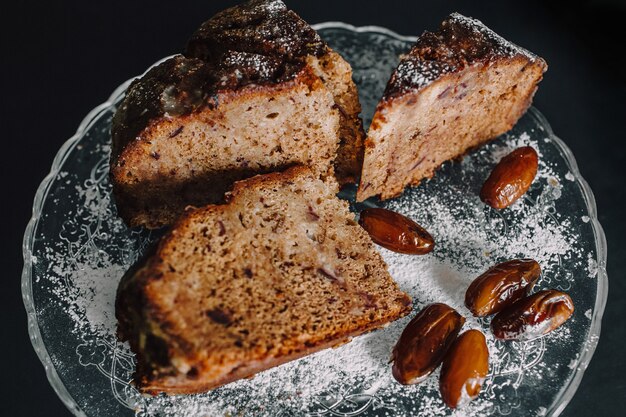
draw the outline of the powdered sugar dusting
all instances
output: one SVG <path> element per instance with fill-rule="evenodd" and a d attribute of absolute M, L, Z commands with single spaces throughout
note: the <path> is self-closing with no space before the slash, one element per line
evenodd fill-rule
<path fill-rule="evenodd" d="M 72 313 L 75 314 L 74 321 L 78 329 L 87 325 L 90 331 L 103 334 L 114 334 L 116 329 L 115 311 L 114 307 L 116 290 L 110 283 L 115 282 L 121 277 L 127 268 L 121 265 L 111 264 L 105 267 L 95 268 L 90 263 L 76 264 L 76 270 L 71 271 L 67 277 L 76 293 L 58 294 L 71 297 L 75 294 L 75 308 Z M 65 288 L 60 285 L 57 289 Z"/>
<path fill-rule="evenodd" d="M 443 75 L 455 72 L 474 65 L 486 65 L 495 58 L 502 58 L 523 57 L 530 62 L 536 62 L 539 57 L 501 37 L 478 20 L 457 13 L 453 13 L 443 21 L 439 30 L 434 32 L 424 32 L 417 40 L 410 51 L 401 57 L 401 61 L 391 78 L 385 94 L 390 97 L 412 90 L 418 90 L 440 79 Z"/>
<path fill-rule="evenodd" d="M 150 236 L 150 232 L 130 231 L 115 215 L 108 182 L 108 156 L 111 147 L 107 144 L 99 147 L 99 151 L 104 154 L 91 169 L 87 179 L 73 185 L 76 197 L 76 208 L 67 213 L 61 224 L 58 240 L 43 249 L 47 272 L 45 276 L 53 294 L 67 304 L 67 311 L 72 319 L 74 332 L 85 332 L 103 335 L 114 335 L 116 330 L 115 312 L 114 307 L 118 281 L 150 239 L 140 239 L 141 235 Z M 58 179 L 67 178 L 68 172 L 58 173 Z M 112 240 L 116 240 L 116 246 L 112 248 L 108 247 Z M 116 250 L 121 243 L 121 254 Z M 72 185 L 68 180 L 64 185 Z"/>
<path fill-rule="evenodd" d="M 456 71 L 457 67 L 448 64 L 444 62 L 413 59 L 408 55 L 402 57 L 403 60 L 400 62 L 392 78 L 392 83 L 401 84 L 406 84 L 411 89 L 419 89 L 431 83 L 441 77 L 442 75 Z"/>
<path fill-rule="evenodd" d="M 410 190 L 403 196 L 386 203 L 387 207 L 403 213 L 417 220 L 435 236 L 438 248 L 433 254 L 420 257 L 397 254 L 381 249 L 391 274 L 402 289 L 413 297 L 416 311 L 433 302 L 444 302 L 455 308 L 467 319 L 465 329 L 481 329 L 486 335 L 491 356 L 491 371 L 480 398 L 454 414 L 440 401 L 436 374 L 419 385 L 407 387 L 397 384 L 392 378 L 388 361 L 392 348 L 410 317 L 404 318 L 382 330 L 357 338 L 349 344 L 336 349 L 326 351 L 263 373 L 250 380 L 235 382 L 212 393 L 182 398 L 175 406 L 171 398 L 157 398 L 150 402 L 149 409 L 162 411 L 172 406 L 178 411 L 198 408 L 209 414 L 224 412 L 257 415 L 322 415 L 341 410 L 345 413 L 367 412 L 371 415 L 393 415 L 408 412 L 425 416 L 470 415 L 490 415 L 516 405 L 503 392 L 512 391 L 515 396 L 521 379 L 541 380 L 548 368 L 539 362 L 550 345 L 571 343 L 568 330 L 565 326 L 549 336 L 524 343 L 506 343 L 495 340 L 488 328 L 488 320 L 474 318 L 464 305 L 464 293 L 471 280 L 496 262 L 517 257 L 532 257 L 542 264 L 544 274 L 537 288 L 550 287 L 569 288 L 568 276 L 561 277 L 555 272 L 564 259 L 580 256 L 576 235 L 571 233 L 569 223 L 559 221 L 551 211 L 560 196 L 561 185 L 558 173 L 542 160 L 534 189 L 524 200 L 516 204 L 505 213 L 498 213 L 481 204 L 472 190 L 459 187 L 477 173 L 483 173 L 503 156 L 518 146 L 534 146 L 541 153 L 541 144 L 524 132 L 476 154 L 471 155 L 455 170 L 440 175 L 450 175 L 452 184 L 430 183 Z M 525 367 L 532 368 L 532 372 L 524 372 Z"/>
<path fill-rule="evenodd" d="M 485 38 L 490 40 L 495 46 L 496 50 L 493 52 L 502 56 L 507 56 L 511 57 L 517 55 L 522 55 L 533 61 L 538 58 L 534 54 L 505 39 L 490 29 L 483 23 L 480 20 L 465 16 L 458 13 L 452 13 L 450 16 L 448 21 L 452 23 L 461 24 L 471 28 L 476 32 L 482 34 Z"/>
<path fill-rule="evenodd" d="M 517 257 L 533 257 L 543 266 L 544 274 L 538 286 L 569 288 L 571 276 L 554 274 L 563 260 L 581 256 L 576 235 L 571 233 L 569 220 L 559 220 L 552 210 L 561 193 L 562 185 L 557 172 L 544 160 L 540 143 L 524 132 L 468 156 L 461 163 L 447 166 L 434 180 L 407 191 L 402 197 L 386 202 L 385 206 L 409 216 L 424 225 L 436 239 L 436 250 L 428 256 L 400 255 L 381 249 L 391 274 L 402 289 L 413 297 L 415 312 L 433 302 L 447 303 L 467 318 L 465 329 L 481 329 L 486 335 L 491 356 L 491 371 L 480 398 L 453 414 L 440 400 L 436 374 L 417 386 L 401 386 L 393 380 L 388 363 L 391 351 L 405 325 L 413 315 L 400 320 L 381 330 L 357 338 L 349 344 L 322 352 L 262 373 L 252 379 L 239 381 L 205 394 L 173 397 L 143 397 L 131 389 L 119 397 L 140 416 L 269 415 L 326 415 L 332 411 L 341 415 L 391 415 L 414 412 L 424 416 L 471 415 L 489 415 L 509 403 L 509 398 L 500 394 L 501 390 L 517 392 L 510 379 L 541 379 L 546 367 L 539 361 L 551 344 L 570 344 L 566 327 L 547 337 L 524 343 L 505 343 L 495 340 L 488 329 L 488 320 L 474 318 L 463 304 L 465 290 L 473 278 L 497 262 Z M 61 245 L 55 250 L 49 246 L 43 256 L 51 272 L 46 278 L 74 324 L 73 333 L 92 335 L 103 340 L 114 340 L 115 327 L 114 306 L 117 283 L 130 264 L 150 239 L 125 228 L 114 214 L 106 177 L 106 157 L 91 170 L 90 179 L 75 187 L 80 202 L 78 216 L 70 217 L 62 224 Z M 518 146 L 533 146 L 540 154 L 541 163 L 535 186 L 524 199 L 503 212 L 497 212 L 481 204 L 474 189 L 465 185 L 473 183 L 503 156 Z M 97 345 L 132 359 L 127 345 Z M 114 236 L 123 249 L 121 254 L 107 252 L 107 241 Z M 591 276 L 593 267 L 590 256 L 584 261 Z M 76 351 L 83 361 L 85 345 Z M 123 373 L 128 380 L 132 371 L 131 366 Z M 70 257 L 61 249 L 70 247 Z"/>

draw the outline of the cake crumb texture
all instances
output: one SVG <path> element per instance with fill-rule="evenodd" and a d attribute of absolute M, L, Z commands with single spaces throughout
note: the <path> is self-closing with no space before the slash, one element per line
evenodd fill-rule
<path fill-rule="evenodd" d="M 129 271 L 120 283 L 116 304 L 116 316 L 119 321 L 118 332 L 122 339 L 129 341 L 138 361 L 135 381 L 144 392 L 186 393 L 204 391 L 324 348 L 348 342 L 352 337 L 381 326 L 407 314 L 411 307 L 411 299 L 398 288 L 387 271 L 386 265 L 367 234 L 354 220 L 347 203 L 335 197 L 337 185 L 333 178 L 323 182 L 307 167 L 295 167 L 284 172 L 259 176 L 237 183 L 227 205 L 209 206 L 188 211 L 161 240 L 154 252 Z"/>

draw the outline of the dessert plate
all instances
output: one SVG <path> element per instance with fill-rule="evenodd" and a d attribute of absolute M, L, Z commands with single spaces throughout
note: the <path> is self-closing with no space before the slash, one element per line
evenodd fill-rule
<path fill-rule="evenodd" d="M 201 395 L 144 397 L 130 383 L 135 360 L 127 345 L 116 342 L 114 304 L 117 282 L 158 233 L 128 229 L 116 215 L 108 175 L 111 118 L 129 83 L 123 83 L 105 103 L 90 112 L 72 137 L 59 150 L 49 174 L 38 189 L 23 245 L 24 264 L 22 289 L 32 343 L 46 369 L 51 384 L 67 407 L 77 416 L 213 416 L 217 415 L 312 416 L 471 415 L 556 416 L 563 410 L 575 392 L 597 344 L 607 293 L 606 244 L 591 190 L 578 171 L 574 157 L 537 110 L 532 107 L 511 132 L 457 162 L 446 163 L 434 178 L 381 205 L 410 216 L 427 228 L 437 241 L 435 252 L 425 256 L 398 255 L 381 249 L 395 279 L 414 299 L 416 311 L 433 302 L 446 302 L 467 317 L 466 328 L 481 328 L 487 336 L 490 352 L 490 372 L 479 398 L 454 414 L 440 399 L 437 374 L 418 386 L 401 386 L 392 379 L 388 359 L 393 344 L 412 315 L 336 349 L 330 349 Z M 577 307 L 572 319 L 558 330 L 542 338 L 524 342 L 504 342 L 493 340 L 487 320 L 475 320 L 463 306 L 464 292 L 472 279 L 495 263 L 515 257 L 533 257 L 541 263 L 544 271 L 536 289 L 553 288 L 569 291 Z M 361 99 L 366 127 L 399 54 L 407 50 L 414 40 L 377 27 L 356 27 L 333 22 L 316 25 L 322 37 L 352 64 Z M 510 208 L 499 212 L 482 204 L 477 196 L 480 186 L 497 160 L 515 147 L 531 144 L 540 153 L 540 171 L 529 193 Z M 354 190 L 347 189 L 343 195 L 350 200 Z M 375 200 L 364 205 L 380 205 Z"/>

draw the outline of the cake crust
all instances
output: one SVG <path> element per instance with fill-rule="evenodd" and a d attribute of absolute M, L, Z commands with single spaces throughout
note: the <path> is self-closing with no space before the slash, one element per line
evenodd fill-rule
<path fill-rule="evenodd" d="M 536 62 L 543 67 L 547 68 L 545 61 L 531 52 L 505 39 L 487 27 L 479 20 L 456 13 L 452 13 L 442 22 L 438 31 L 434 32 L 425 31 L 417 40 L 408 53 L 402 56 L 400 63 L 392 75 L 386 87 L 382 101 L 386 101 L 409 92 L 417 91 L 436 81 L 446 74 L 458 72 L 477 63 L 484 64 L 503 59 L 520 58 L 529 62 Z"/>
<path fill-rule="evenodd" d="M 253 0 L 220 12 L 204 23 L 192 36 L 187 44 L 186 55 L 199 58 L 208 61 L 219 62 L 222 55 L 231 51 L 236 51 L 274 57 L 283 62 L 294 62 L 298 64 L 302 64 L 302 58 L 309 55 L 320 56 L 327 53 L 327 47 L 315 30 L 290 9 L 280 0 Z"/>

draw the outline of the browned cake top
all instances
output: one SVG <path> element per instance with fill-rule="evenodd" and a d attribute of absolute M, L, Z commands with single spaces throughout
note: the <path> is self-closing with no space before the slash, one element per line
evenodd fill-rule
<path fill-rule="evenodd" d="M 201 107 L 217 105 L 215 94 L 221 90 L 235 90 L 251 84 L 263 85 L 281 83 L 292 79 L 304 68 L 306 55 L 321 55 L 327 51 L 327 46 L 310 26 L 292 11 L 288 10 L 281 0 L 253 0 L 225 10 L 205 22 L 191 38 L 186 51 L 187 57 L 177 56 L 168 60 L 153 68 L 129 86 L 124 100 L 115 116 L 112 124 L 113 156 L 117 157 L 125 145 L 136 137 L 150 122 L 164 116 L 179 116 L 188 114 Z"/>
<path fill-rule="evenodd" d="M 325 52 L 326 46 L 314 29 L 310 26 L 295 13 L 287 8 L 281 0 L 253 0 L 240 5 L 224 10 L 205 22 L 191 38 L 188 44 L 186 55 L 200 58 L 211 61 L 219 61 L 224 53 L 228 51 L 238 51 L 278 57 L 282 60 L 296 60 L 307 55 L 314 55 L 319 56 Z"/>
<path fill-rule="evenodd" d="M 414 91 L 426 86 L 446 73 L 453 73 L 479 62 L 487 62 L 503 58 L 511 58 L 517 56 L 521 56 L 531 61 L 541 59 L 530 52 L 506 40 L 488 28 L 481 21 L 452 12 L 442 23 L 438 31 L 434 32 L 425 31 L 418 39 L 410 51 L 402 57 L 401 61 L 391 78 L 388 84 L 383 98 L 386 99 L 401 95 L 409 91 Z"/>

